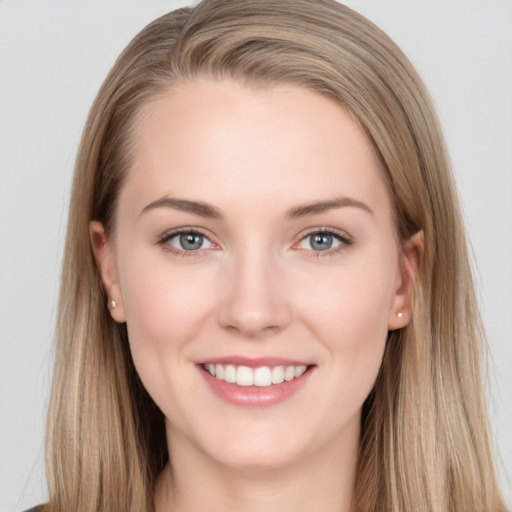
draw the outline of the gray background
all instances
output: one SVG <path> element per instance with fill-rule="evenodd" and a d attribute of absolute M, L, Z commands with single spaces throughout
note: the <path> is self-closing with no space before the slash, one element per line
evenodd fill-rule
<path fill-rule="evenodd" d="M 51 342 L 57 298 L 57 288 L 72 168 L 85 116 L 99 86 L 116 57 L 131 37 L 153 18 L 187 2 L 159 1 L 0 1 L 0 511 L 20 511 L 45 499 L 42 441 L 51 363 Z M 512 244 L 512 2 L 508 0 L 363 0 L 347 2 L 387 31 L 406 52 L 426 82 L 439 109 L 454 164 L 475 259 L 481 302 L 493 357 L 490 385 L 490 415 L 500 462 L 502 479 L 508 500 L 512 501 L 511 485 L 512 463 Z"/>

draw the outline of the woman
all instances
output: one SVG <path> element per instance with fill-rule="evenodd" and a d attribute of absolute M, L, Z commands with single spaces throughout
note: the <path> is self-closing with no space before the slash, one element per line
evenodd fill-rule
<path fill-rule="evenodd" d="M 334 2 L 283 1 L 241 2 L 213 0 L 163 16 L 144 29 L 125 50 L 105 82 L 91 110 L 79 153 L 72 195 L 61 291 L 55 374 L 48 429 L 49 510 L 212 510 L 368 510 L 501 511 L 505 509 L 496 481 L 489 444 L 478 360 L 483 343 L 460 214 L 443 140 L 423 85 L 400 50 L 378 29 L 356 13 Z"/>

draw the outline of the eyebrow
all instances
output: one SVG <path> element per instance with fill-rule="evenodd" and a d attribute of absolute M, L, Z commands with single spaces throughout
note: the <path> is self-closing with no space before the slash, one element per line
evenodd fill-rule
<path fill-rule="evenodd" d="M 169 197 L 165 196 L 154 201 L 143 208 L 142 213 L 159 208 L 168 208 L 198 215 L 205 218 L 220 219 L 223 217 L 221 211 L 216 207 L 203 201 L 194 201 Z M 346 197 L 342 197 L 329 200 L 315 202 L 292 208 L 286 213 L 285 218 L 289 220 L 297 219 L 312 215 L 320 214 L 329 210 L 346 207 L 354 207 L 359 208 L 367 212 L 373 216 L 374 214 L 371 208 L 361 201 Z"/>
<path fill-rule="evenodd" d="M 366 204 L 358 200 L 346 197 L 342 197 L 329 200 L 315 202 L 293 208 L 287 212 L 286 217 L 288 219 L 296 219 L 311 215 L 315 215 L 334 209 L 345 207 L 354 207 L 359 208 L 367 212 L 373 216 L 374 214 L 371 208 Z"/>
<path fill-rule="evenodd" d="M 204 202 L 173 198 L 166 196 L 152 202 L 143 208 L 141 214 L 154 209 L 161 208 L 171 208 L 175 210 L 186 212 L 198 215 L 202 217 L 209 218 L 218 219 L 222 217 L 221 213 L 219 209 L 209 204 Z"/>

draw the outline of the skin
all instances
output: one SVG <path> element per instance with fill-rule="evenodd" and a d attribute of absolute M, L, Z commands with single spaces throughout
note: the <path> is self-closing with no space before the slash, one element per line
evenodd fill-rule
<path fill-rule="evenodd" d="M 233 81 L 204 80 L 173 87 L 164 95 L 144 106 L 135 123 L 135 160 L 119 196 L 115 235 L 108 239 L 100 222 L 90 223 L 91 240 L 108 297 L 118 304 L 110 313 L 114 320 L 127 323 L 132 356 L 142 381 L 165 416 L 174 487 L 167 467 L 159 480 L 156 492 L 157 510 L 201 510 L 207 502 L 209 510 L 294 510 L 350 510 L 359 438 L 361 408 L 374 383 L 381 364 L 388 330 L 404 327 L 410 319 L 410 293 L 420 239 L 399 245 L 393 220 L 391 199 L 377 158 L 366 137 L 347 111 L 330 99 L 294 85 L 282 85 L 271 88 L 252 88 Z M 289 399 L 269 407 L 246 408 L 228 404 L 213 393 L 205 383 L 196 361 L 234 355 L 301 359 L 314 365 L 306 384 Z M 186 252 L 168 232 L 180 228 L 193 228 L 206 236 L 201 249 Z M 209 203 L 219 215 L 217 219 L 157 202 L 166 197 Z M 294 217 L 289 212 L 306 205 L 346 198 L 362 204 L 344 204 Z M 325 251 L 314 250 L 309 235 L 327 229 L 333 233 L 333 247 Z"/>

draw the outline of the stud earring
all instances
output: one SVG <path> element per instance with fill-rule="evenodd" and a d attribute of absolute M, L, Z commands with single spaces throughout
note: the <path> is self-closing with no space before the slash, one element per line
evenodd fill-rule
<path fill-rule="evenodd" d="M 397 315 L 397 317 L 401 319 L 403 318 L 403 314 L 402 312 L 398 312 Z"/>
<path fill-rule="evenodd" d="M 116 308 L 117 305 L 115 301 L 114 300 L 110 300 L 108 304 L 108 308 L 110 312 L 111 311 Z"/>

